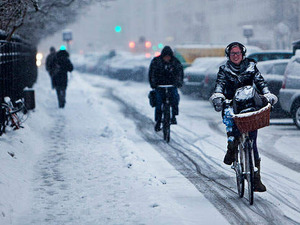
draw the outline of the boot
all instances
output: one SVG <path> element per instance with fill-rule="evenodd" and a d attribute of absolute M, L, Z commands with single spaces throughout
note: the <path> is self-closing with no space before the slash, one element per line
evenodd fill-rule
<path fill-rule="evenodd" d="M 260 161 L 262 160 L 258 159 L 256 160 L 255 161 L 255 168 L 256 166 L 258 170 L 254 172 L 254 191 L 257 192 L 265 192 L 266 190 L 266 189 L 265 185 L 261 182 L 260 169 Z"/>
<path fill-rule="evenodd" d="M 233 141 L 228 141 L 227 150 L 226 154 L 223 161 L 225 164 L 230 165 L 234 162 L 235 158 L 235 153 L 237 149 L 237 144 L 235 140 Z"/>
<path fill-rule="evenodd" d="M 155 125 L 155 128 L 154 128 L 156 132 L 159 132 L 161 129 L 161 121 L 159 120 L 158 119 Z"/>
<path fill-rule="evenodd" d="M 171 118 L 171 124 L 176 125 L 177 123 L 176 117 L 175 116 Z"/>

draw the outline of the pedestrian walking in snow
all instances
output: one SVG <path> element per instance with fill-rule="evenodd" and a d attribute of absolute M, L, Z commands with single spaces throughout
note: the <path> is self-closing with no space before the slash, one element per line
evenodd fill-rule
<path fill-rule="evenodd" d="M 56 55 L 56 49 L 54 47 L 50 47 L 50 52 L 49 54 L 46 58 L 46 70 L 48 71 L 50 78 L 51 82 L 51 86 L 53 90 L 54 89 L 53 78 L 55 68 L 55 64 L 54 62 Z"/>
<path fill-rule="evenodd" d="M 69 53 L 65 50 L 61 50 L 56 53 L 55 61 L 54 59 L 55 65 L 53 80 L 54 86 L 56 90 L 59 106 L 59 108 L 64 108 L 66 101 L 66 92 L 68 81 L 68 75 L 67 73 L 72 71 L 73 69 L 73 65 L 70 60 L 69 57 Z"/>

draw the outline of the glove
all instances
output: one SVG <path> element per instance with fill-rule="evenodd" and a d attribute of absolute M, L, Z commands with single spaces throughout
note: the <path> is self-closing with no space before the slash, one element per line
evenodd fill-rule
<path fill-rule="evenodd" d="M 212 104 L 214 107 L 215 111 L 219 112 L 222 111 L 223 107 L 223 103 L 225 99 L 225 96 L 221 93 L 214 93 L 210 98 L 209 100 Z"/>
<path fill-rule="evenodd" d="M 179 88 L 183 87 L 182 86 L 182 83 L 177 83 L 176 87 Z"/>
<path fill-rule="evenodd" d="M 271 105 L 275 105 L 278 101 L 278 100 L 277 96 L 269 92 L 269 93 L 264 94 L 264 96 L 268 101 Z"/>

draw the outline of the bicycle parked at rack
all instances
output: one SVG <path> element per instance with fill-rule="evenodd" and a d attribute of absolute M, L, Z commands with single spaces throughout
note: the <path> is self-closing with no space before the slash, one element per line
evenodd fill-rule
<path fill-rule="evenodd" d="M 162 127 L 164 140 L 168 143 L 169 143 L 170 139 L 170 135 L 171 117 L 171 106 L 170 101 L 171 97 L 171 93 L 170 89 L 175 87 L 172 85 L 159 85 L 158 88 L 164 89 L 165 93 L 165 98 L 163 102 L 163 108 L 162 117 L 163 115 L 162 122 Z"/>
<path fill-rule="evenodd" d="M 251 206 L 254 201 L 254 173 L 256 168 L 254 164 L 254 159 L 253 142 L 249 136 L 249 132 L 269 125 L 271 105 L 269 102 L 268 105 L 257 111 L 253 112 L 238 114 L 234 114 L 233 117 L 235 123 L 241 133 L 239 141 L 238 149 L 235 154 L 235 160 L 231 168 L 235 170 L 236 174 L 236 178 L 238 194 L 241 199 L 244 196 L 245 182 L 246 179 L 248 186 L 248 200 Z"/>
<path fill-rule="evenodd" d="M 6 132 L 5 131 L 7 126 L 12 127 L 13 131 L 20 128 L 24 128 L 20 125 L 27 119 L 26 113 L 27 115 L 27 110 L 23 101 L 20 99 L 15 102 L 15 104 L 12 103 L 10 98 L 8 97 L 4 97 L 4 101 L 1 105 L 1 109 L 3 114 L 1 123 L 0 124 L 0 135 L 1 135 Z"/>

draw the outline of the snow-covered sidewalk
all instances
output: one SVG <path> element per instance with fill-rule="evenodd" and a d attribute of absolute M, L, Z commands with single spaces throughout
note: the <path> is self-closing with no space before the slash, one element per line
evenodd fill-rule
<path fill-rule="evenodd" d="M 58 109 L 55 92 L 50 89 L 50 82 L 48 76 L 44 71 L 40 71 L 38 82 L 35 87 L 36 101 L 36 108 L 24 125 L 26 128 L 16 131 L 11 131 L 0 137 L 0 224 L 28 225 L 59 224 L 67 225 L 130 224 L 229 224 L 226 220 L 202 194 L 185 178 L 177 171 L 148 143 L 141 137 L 133 122 L 125 117 L 120 111 L 120 106 L 106 97 L 105 81 L 102 87 L 92 87 L 77 73 L 73 74 L 67 92 L 67 103 L 65 109 Z"/>

